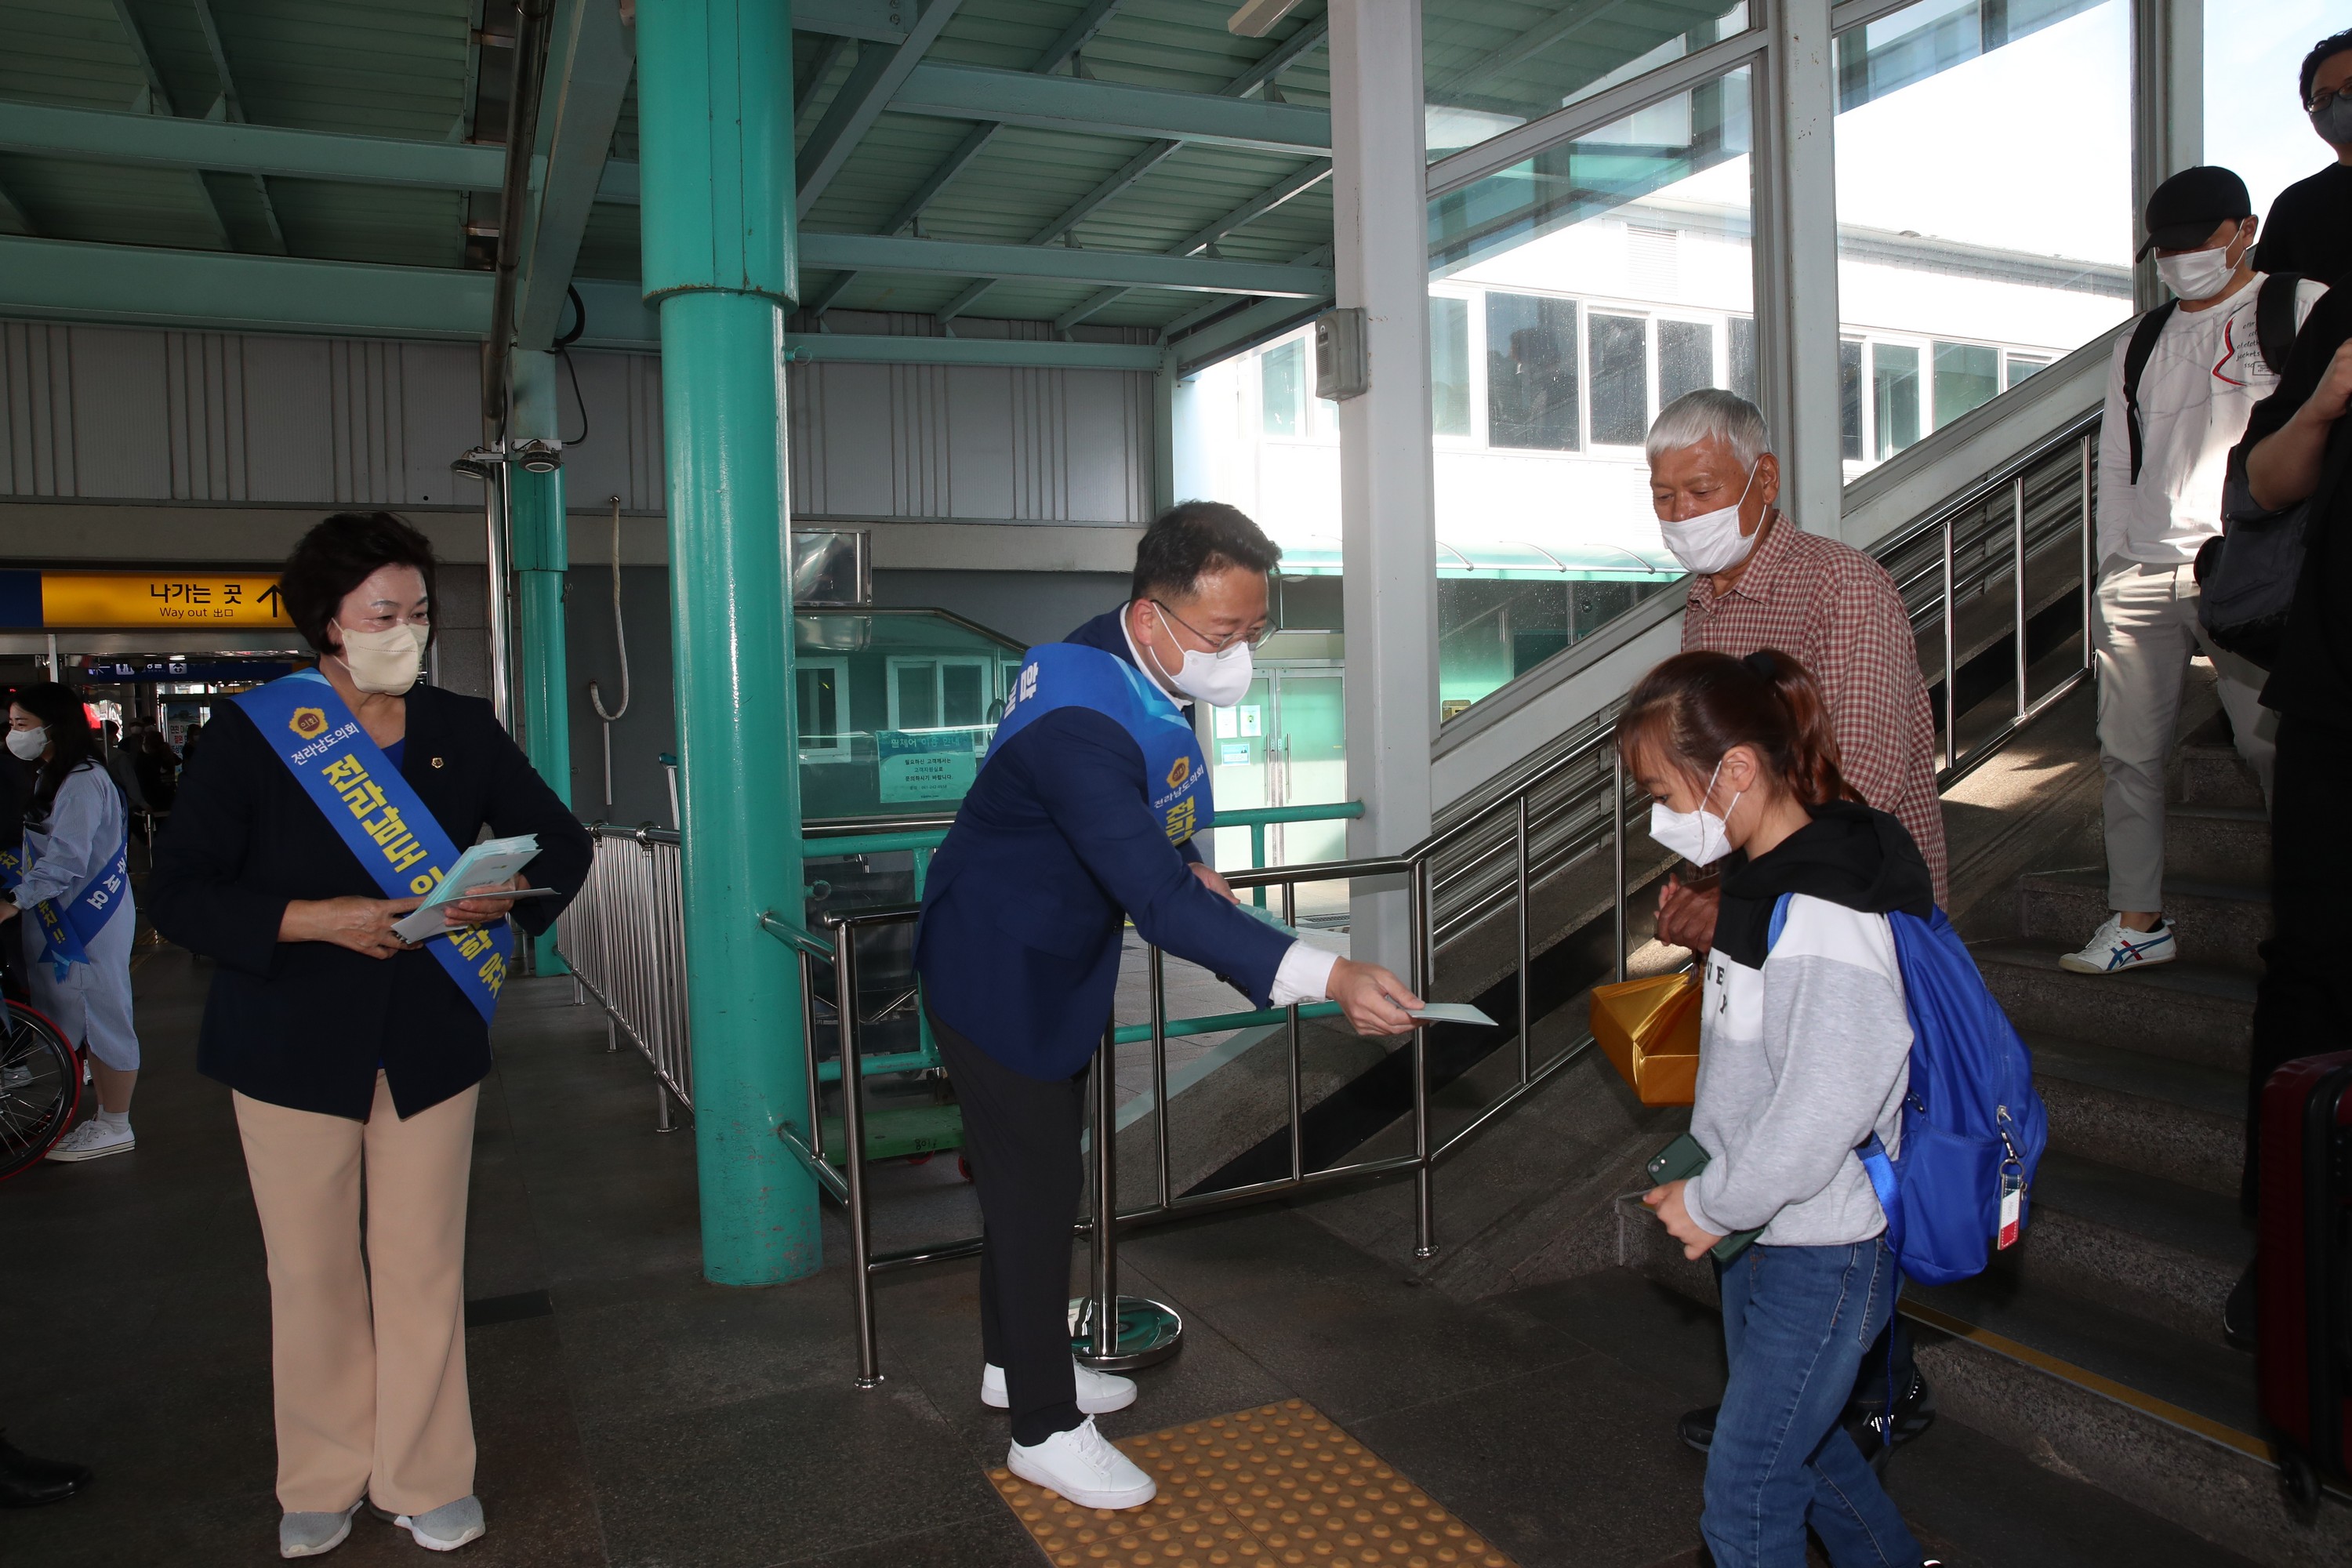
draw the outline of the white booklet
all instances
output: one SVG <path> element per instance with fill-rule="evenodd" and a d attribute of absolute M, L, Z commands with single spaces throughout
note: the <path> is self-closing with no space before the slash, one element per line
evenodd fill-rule
<path fill-rule="evenodd" d="M 485 889 L 508 881 L 535 858 L 541 848 L 534 834 L 485 841 L 467 847 L 418 909 L 394 924 L 394 932 L 404 941 L 416 943 L 452 929 L 446 925 L 440 907 L 466 897 L 472 890 Z"/>
<path fill-rule="evenodd" d="M 1434 1003 L 1408 1015 L 1419 1022 L 1429 1023 L 1444 1022 L 1496 1027 L 1496 1021 L 1474 1005 Z"/>

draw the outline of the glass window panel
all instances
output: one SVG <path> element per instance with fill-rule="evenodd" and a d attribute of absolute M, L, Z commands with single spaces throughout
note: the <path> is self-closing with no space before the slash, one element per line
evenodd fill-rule
<path fill-rule="evenodd" d="M 829 666 L 802 666 L 797 671 L 799 692 L 798 721 L 803 744 L 833 744 L 840 733 L 838 672 Z"/>
<path fill-rule="evenodd" d="M 1295 339 L 1268 350 L 1261 356 L 1262 428 L 1266 435 L 1293 437 L 1300 435 L 1303 397 L 1304 344 Z"/>
<path fill-rule="evenodd" d="M 1751 26 L 1750 6 L 1707 0 L 1534 0 L 1527 5 L 1426 8 L 1423 23 L 1426 142 L 1432 158 L 1466 147 L 1622 81 L 1633 79 Z M 1601 133 L 1633 145 L 1685 140 L 1692 109 L 1687 99 L 1675 99 L 1636 113 Z"/>
<path fill-rule="evenodd" d="M 930 661 L 898 661 L 892 666 L 893 700 L 892 728 L 899 730 L 912 730 L 938 727 L 937 665 Z"/>
<path fill-rule="evenodd" d="M 1756 321 L 1752 316 L 1733 316 L 1728 322 L 1729 389 L 1752 402 L 1758 401 L 1759 376 Z"/>
<path fill-rule="evenodd" d="M 987 668 L 978 664 L 950 663 L 940 667 L 940 724 L 950 727 L 975 726 L 985 723 L 988 700 Z"/>
<path fill-rule="evenodd" d="M 2130 0 L 1926 0 L 1837 35 L 1834 45 L 1840 308 L 1847 333 L 1935 341 L 1932 389 L 1921 386 L 1918 350 L 1874 344 L 1871 405 L 1882 425 L 1866 439 L 1867 460 L 1877 461 L 2001 392 L 2001 355 L 1985 342 L 2046 363 L 2098 337 L 2132 313 L 2131 268 L 2137 231 L 2131 195 Z M 1988 114 L 1990 104 L 2033 104 L 2032 114 Z M 2233 112 L 2248 92 L 2242 85 L 2224 99 Z M 2239 7 L 2224 30 L 2239 30 Z"/>
<path fill-rule="evenodd" d="M 2346 23 L 2343 8 L 2330 0 L 2276 0 L 2251 6 L 2242 0 L 2205 0 L 2201 45 L 2204 79 L 2203 162 L 2231 169 L 2245 180 L 2255 213 L 2267 215 L 2276 195 L 2287 185 L 2316 173 L 2334 159 L 2334 151 L 2316 137 L 2294 89 L 2305 51 Z"/>
<path fill-rule="evenodd" d="M 1872 345 L 1874 416 L 1876 432 L 1875 458 L 1882 461 L 1917 441 L 1920 432 L 1919 351 L 1916 347 L 1880 343 Z"/>
<path fill-rule="evenodd" d="M 1939 427 L 1989 401 L 1999 393 L 1999 352 L 1989 346 L 1938 342 L 1933 348 L 1935 424 Z"/>
<path fill-rule="evenodd" d="M 1714 328 L 1709 324 L 1669 320 L 1659 322 L 1659 403 L 1662 409 L 1687 393 L 1718 384 L 1714 373 Z"/>
<path fill-rule="evenodd" d="M 1431 358 L 1433 433 L 1442 436 L 1466 436 L 1470 434 L 1469 300 L 1434 296 L 1430 300 Z"/>
<path fill-rule="evenodd" d="M 1839 344 L 1842 456 L 1847 461 L 1860 461 L 1864 456 L 1862 375 L 1864 343 L 1851 340 L 1844 340 Z"/>
<path fill-rule="evenodd" d="M 2006 356 L 2007 385 L 2013 388 L 2050 363 L 2045 357 L 2011 353 Z"/>
<path fill-rule="evenodd" d="M 1649 422 L 1647 347 L 1649 324 L 1644 319 L 1597 314 L 1591 316 L 1590 331 L 1592 405 L 1591 434 L 1594 443 L 1639 445 L 1646 434 Z"/>
<path fill-rule="evenodd" d="M 1572 452 L 1580 447 L 1578 306 L 1576 301 L 1496 292 L 1486 295 L 1489 446 Z"/>

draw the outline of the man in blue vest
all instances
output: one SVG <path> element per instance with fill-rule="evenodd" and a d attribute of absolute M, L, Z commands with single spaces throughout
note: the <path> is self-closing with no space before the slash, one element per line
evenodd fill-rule
<path fill-rule="evenodd" d="M 1109 1022 L 1126 921 L 1148 942 L 1226 978 L 1260 1007 L 1330 998 L 1362 1034 L 1406 1033 L 1420 1001 L 1388 970 L 1336 957 L 1246 914 L 1198 848 L 1195 833 L 1212 823 L 1206 763 L 1182 703 L 1236 704 L 1252 681 L 1252 651 L 1267 635 L 1268 574 L 1281 552 L 1244 514 L 1222 503 L 1191 501 L 1166 512 L 1142 536 L 1129 604 L 1083 625 L 1065 642 L 1031 648 L 983 765 L 929 873 L 915 955 L 932 1026 L 958 1096 L 986 1232 L 981 1281 L 985 1402 L 1011 1412 L 1010 1469 L 1082 1508 L 1138 1508 L 1155 1495 L 1151 1479 L 1097 1435 L 1091 1416 L 1133 1404 L 1134 1383 L 1074 1365 L 1066 1321 L 1072 1237 L 1081 1190 L 1085 1074 Z"/>

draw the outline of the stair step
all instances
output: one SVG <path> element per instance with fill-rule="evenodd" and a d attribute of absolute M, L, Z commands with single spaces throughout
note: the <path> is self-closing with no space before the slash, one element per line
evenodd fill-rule
<path fill-rule="evenodd" d="M 1930 1292 L 1906 1287 L 1903 1309 L 1915 1326 L 1918 1360 L 1943 1414 L 2257 1562 L 2311 1568 L 2352 1562 L 2352 1499 L 2332 1491 L 2313 1516 L 2299 1516 L 2282 1498 L 2272 1452 L 2250 1422 L 2252 1360 L 2193 1331 L 2173 1334 L 2095 1303 L 2055 1301 L 1994 1279 Z M 1718 1300 L 1708 1264 L 1689 1262 L 1635 1195 L 1617 1204 L 1619 1262 L 1710 1306 Z M 2026 1246 L 2041 1240 L 2039 1221 Z"/>
<path fill-rule="evenodd" d="M 2230 880 L 2167 875 L 2163 891 L 2166 916 L 2175 923 L 2181 952 L 2198 962 L 2257 973 L 2261 967 L 2258 946 L 2272 931 L 2267 886 L 2250 878 Z M 2021 924 L 2027 938 L 2080 946 L 2109 915 L 2106 872 L 2103 867 L 2030 872 L 2020 880 Z"/>
<path fill-rule="evenodd" d="M 2255 991 L 2253 977 L 2243 971 L 2189 960 L 2109 975 L 2087 976 L 2066 972 L 2057 963 L 2061 951 L 2074 951 L 2088 936 L 2088 927 L 2064 947 L 2021 942 L 1989 942 L 1971 949 L 1987 984 L 2014 1020 L 2024 1020 L 2053 1035 L 2095 1042 L 2128 1040 L 2137 1051 L 2233 1072 L 2243 1072 L 2249 1058 L 2250 1023 Z"/>
<path fill-rule="evenodd" d="M 2078 1040 L 2025 1032 L 2033 1053 L 2036 1082 L 2049 1114 L 2051 1147 L 2069 1154 L 2228 1196 L 2237 1194 L 2243 1164 L 2245 1088 L 2242 1074 Z"/>
<path fill-rule="evenodd" d="M 2270 865 L 2272 842 L 2268 815 L 2258 806 L 2251 807 L 2200 805 L 2172 805 L 2166 807 L 2165 863 L 2168 873 L 2185 877 L 2218 879 L 2225 881 L 2265 879 Z"/>
<path fill-rule="evenodd" d="M 2231 745 L 2191 743 L 2178 748 L 2173 798 L 2188 805 L 2262 809 L 2263 803 L 2258 778 Z"/>
<path fill-rule="evenodd" d="M 2195 1336 L 2214 1334 L 2228 1292 L 2252 1256 L 2252 1237 L 2233 1197 L 2054 1150 L 2046 1153 L 2037 1174 L 2026 1241 L 1996 1259 L 1989 1274 L 2107 1306 Z"/>

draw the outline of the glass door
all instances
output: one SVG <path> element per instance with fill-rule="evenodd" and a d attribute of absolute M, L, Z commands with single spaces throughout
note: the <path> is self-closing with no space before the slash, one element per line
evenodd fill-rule
<path fill-rule="evenodd" d="M 1283 669 L 1273 672 L 1273 804 L 1287 806 L 1336 804 L 1348 799 L 1343 678 L 1339 670 Z M 1268 830 L 1268 858 L 1271 863 L 1287 865 L 1343 858 L 1346 854 L 1346 822 L 1336 820 L 1276 825 Z M 1346 883 L 1302 884 L 1297 910 L 1301 916 L 1344 914 L 1349 904 Z"/>
<path fill-rule="evenodd" d="M 1220 812 L 1260 808 L 1275 804 L 1268 752 L 1273 737 L 1265 721 L 1272 711 L 1272 677 L 1260 670 L 1236 706 L 1209 709 L 1210 734 L 1208 742 L 1213 802 Z M 1251 834 L 1245 826 L 1213 830 L 1213 843 L 1204 847 L 1212 864 L 1223 872 L 1238 871 L 1251 866 Z"/>

